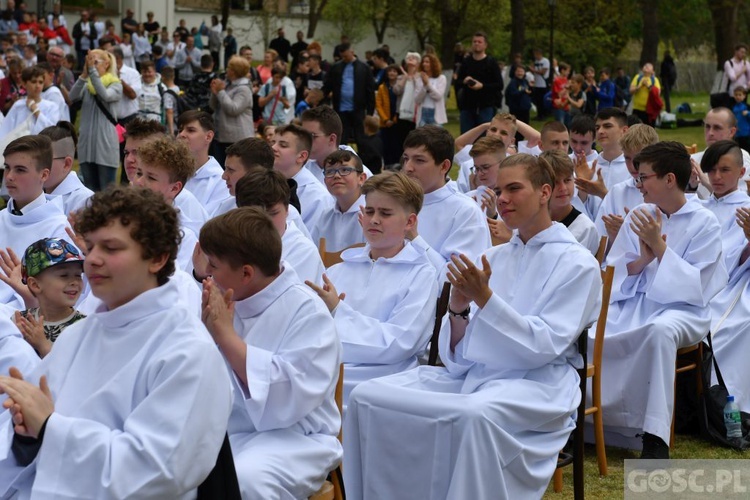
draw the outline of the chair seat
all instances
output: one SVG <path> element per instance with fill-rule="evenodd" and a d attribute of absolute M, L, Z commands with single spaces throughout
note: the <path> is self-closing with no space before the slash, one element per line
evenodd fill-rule
<path fill-rule="evenodd" d="M 586 371 L 586 377 L 589 378 L 593 377 L 594 376 L 596 372 L 596 368 L 595 367 L 593 364 L 587 364 Z"/>
<path fill-rule="evenodd" d="M 316 493 L 309 497 L 309 500 L 334 500 L 334 487 L 332 483 L 326 480 L 323 485 Z"/>

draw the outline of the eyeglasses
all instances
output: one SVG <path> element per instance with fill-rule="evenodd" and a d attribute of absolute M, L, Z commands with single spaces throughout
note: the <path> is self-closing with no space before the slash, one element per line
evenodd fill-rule
<path fill-rule="evenodd" d="M 475 173 L 479 172 L 481 173 L 485 173 L 490 170 L 493 166 L 499 165 L 500 161 L 495 163 L 488 164 L 482 165 L 475 165 L 470 169 L 471 173 Z"/>
<path fill-rule="evenodd" d="M 67 156 L 62 156 L 64 157 L 53 157 L 53 160 L 56 160 L 63 159 L 63 160 L 67 158 Z"/>
<path fill-rule="evenodd" d="M 338 173 L 341 177 L 345 177 L 349 175 L 354 172 L 357 172 L 357 169 L 350 167 L 341 167 L 339 168 L 328 168 L 324 170 L 324 176 L 327 178 L 333 178 Z"/>
<path fill-rule="evenodd" d="M 647 179 L 651 177 L 658 176 L 658 174 L 657 173 L 653 173 L 651 174 L 639 174 L 635 179 L 636 184 L 638 184 L 642 185 L 645 178 L 646 179 Z"/>
<path fill-rule="evenodd" d="M 309 134 L 311 135 L 313 139 L 320 137 L 325 137 L 326 135 L 327 134 L 319 133 L 313 133 Z"/>

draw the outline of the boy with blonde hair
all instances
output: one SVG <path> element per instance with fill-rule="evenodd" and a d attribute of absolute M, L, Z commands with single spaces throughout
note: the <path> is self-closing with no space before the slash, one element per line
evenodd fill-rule
<path fill-rule="evenodd" d="M 497 195 L 495 191 L 499 166 L 502 161 L 506 156 L 506 146 L 502 140 L 493 136 L 487 136 L 477 140 L 469 153 L 473 161 L 472 172 L 477 189 L 467 192 L 467 196 L 474 199 L 489 219 L 497 219 Z"/>
<path fill-rule="evenodd" d="M 401 372 L 418 366 L 418 356 L 425 349 L 431 334 L 437 295 L 435 270 L 422 250 L 416 248 L 406 238 L 406 234 L 416 223 L 423 199 L 422 189 L 416 181 L 400 173 L 384 172 L 367 180 L 362 188 L 366 201 L 362 223 L 367 243 L 365 247 L 346 250 L 342 255 L 343 262 L 329 268 L 322 287 L 310 282 L 306 282 L 325 302 L 332 314 L 343 346 L 344 380 L 344 405 L 348 403 L 350 391 L 360 383 L 370 379 Z"/>
<path fill-rule="evenodd" d="M 573 163 L 565 152 L 557 150 L 543 152 L 539 157 L 549 163 L 555 173 L 555 182 L 550 201 L 550 211 L 552 220 L 561 223 L 567 227 L 576 239 L 581 244 L 595 255 L 598 249 L 600 238 L 592 221 L 578 210 L 571 204 L 574 194 L 574 168 Z"/>
<path fill-rule="evenodd" d="M 340 367 L 341 349 L 333 319 L 324 304 L 308 287 L 301 283 L 295 272 L 281 263 L 282 241 L 278 231 L 264 210 L 258 207 L 241 207 L 211 219 L 201 229 L 200 244 L 208 258 L 212 278 L 204 281 L 203 304 L 203 320 L 227 363 L 234 393 L 234 406 L 229 421 L 228 432 L 242 498 L 307 498 L 320 488 L 328 472 L 340 463 L 342 452 L 337 436 L 342 421 L 333 396 Z"/>

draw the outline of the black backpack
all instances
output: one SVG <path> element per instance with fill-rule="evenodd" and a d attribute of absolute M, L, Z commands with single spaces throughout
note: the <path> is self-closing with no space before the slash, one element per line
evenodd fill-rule
<path fill-rule="evenodd" d="M 201 72 L 194 76 L 190 82 L 184 96 L 185 105 L 187 109 L 195 109 L 208 112 L 212 115 L 213 111 L 209 104 L 212 93 L 210 86 L 211 81 L 217 77 L 216 72 L 206 73 Z"/>

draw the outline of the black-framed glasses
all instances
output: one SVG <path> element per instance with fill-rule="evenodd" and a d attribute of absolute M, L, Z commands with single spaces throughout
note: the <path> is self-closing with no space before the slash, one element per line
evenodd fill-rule
<path fill-rule="evenodd" d="M 500 164 L 501 162 L 499 161 L 497 162 L 488 164 L 480 165 L 476 165 L 476 164 L 470 168 L 471 173 L 484 173 L 488 171 L 493 167 Z"/>
<path fill-rule="evenodd" d="M 658 175 L 657 173 L 653 173 L 651 174 L 639 174 L 635 179 L 636 184 L 638 184 L 642 185 L 644 180 Z"/>
<path fill-rule="evenodd" d="M 326 168 L 324 171 L 324 176 L 327 178 L 333 178 L 338 173 L 341 177 L 345 177 L 349 175 L 354 172 L 357 172 L 357 169 L 353 167 L 340 167 L 338 168 Z"/>

